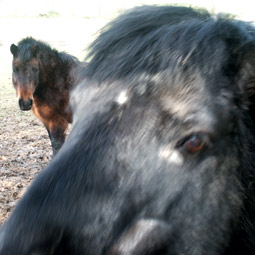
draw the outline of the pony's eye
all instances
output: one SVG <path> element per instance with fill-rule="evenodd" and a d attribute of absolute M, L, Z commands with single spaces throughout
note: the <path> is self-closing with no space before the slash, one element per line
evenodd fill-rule
<path fill-rule="evenodd" d="M 187 151 L 192 153 L 201 151 L 205 146 L 206 144 L 204 138 L 200 135 L 193 135 L 189 137 L 183 144 L 184 147 Z"/>

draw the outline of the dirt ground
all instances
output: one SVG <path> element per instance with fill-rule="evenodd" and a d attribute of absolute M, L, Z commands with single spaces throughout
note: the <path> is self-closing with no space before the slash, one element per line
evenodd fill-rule
<path fill-rule="evenodd" d="M 0 224 L 7 218 L 14 207 L 17 201 L 22 195 L 29 184 L 39 171 L 43 169 L 51 159 L 51 148 L 49 139 L 46 130 L 40 122 L 29 112 L 21 112 L 18 107 L 16 96 L 9 77 L 5 76 L 7 79 L 6 83 L 2 83 L 2 78 L 0 85 L 1 89 L 0 122 Z M 10 92 L 10 87 L 14 91 Z"/>
<path fill-rule="evenodd" d="M 18 41 L 27 36 L 31 36 L 49 43 L 58 50 L 65 51 L 77 57 L 82 60 L 84 57 L 84 48 L 91 42 L 94 35 L 104 22 L 101 20 L 79 19 L 46 19 L 42 18 L 34 19 L 6 19 L 0 18 L 0 27 L 2 28 L 0 40 L 0 224 L 4 222 L 9 216 L 18 201 L 24 193 L 28 186 L 34 178 L 49 162 L 52 156 L 52 152 L 47 132 L 40 121 L 29 112 L 23 112 L 19 110 L 17 98 L 11 80 L 11 63 L 12 57 L 9 48 L 12 43 L 18 43 Z M 83 28 L 81 32 L 79 28 Z"/>
<path fill-rule="evenodd" d="M 25 113 L 19 111 L 16 97 L 10 98 L 3 103 L 1 99 L 1 113 L 3 109 L 7 114 L 1 114 L 0 135 L 0 217 L 0 224 L 7 218 L 14 207 L 17 201 L 22 195 L 26 189 L 26 188 L 39 171 L 43 169 L 51 159 L 51 149 L 48 137 L 47 132 L 40 122 L 29 112 Z M 4 108 L 4 103 L 12 104 L 13 108 L 11 109 Z"/>

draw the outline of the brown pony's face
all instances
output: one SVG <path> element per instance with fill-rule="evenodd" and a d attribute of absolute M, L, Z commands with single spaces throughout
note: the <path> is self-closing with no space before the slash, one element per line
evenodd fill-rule
<path fill-rule="evenodd" d="M 16 45 L 12 44 L 11 48 L 11 52 L 13 55 L 12 70 L 13 68 L 12 77 L 13 85 L 16 90 L 18 97 L 19 106 L 21 110 L 26 111 L 31 109 L 33 104 L 33 95 L 35 91 L 39 81 L 39 65 L 37 56 L 38 54 L 39 48 L 35 46 L 28 48 L 26 53 L 26 58 L 24 58 L 24 54 L 20 54 L 19 48 Z"/>

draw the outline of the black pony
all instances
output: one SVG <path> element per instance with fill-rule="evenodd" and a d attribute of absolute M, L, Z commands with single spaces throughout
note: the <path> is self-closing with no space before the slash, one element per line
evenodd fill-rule
<path fill-rule="evenodd" d="M 12 66 L 13 68 L 13 84 L 19 98 L 19 105 L 21 110 L 26 111 L 31 110 L 44 124 L 49 134 L 53 150 L 54 155 L 62 145 L 65 139 L 65 134 L 68 124 L 72 122 L 72 115 L 70 109 L 67 109 L 69 102 L 70 91 L 74 86 L 76 79 L 77 72 L 81 63 L 74 57 L 66 53 L 55 50 L 45 43 L 29 37 L 22 40 L 18 43 L 18 46 L 12 44 L 10 48 L 13 58 Z"/>
<path fill-rule="evenodd" d="M 255 253 L 255 119 L 254 99 L 255 79 L 255 28 L 249 24 L 222 16 L 211 16 L 205 11 L 182 7 L 164 7 L 146 6 L 134 9 L 122 15 L 103 29 L 91 48 L 91 61 L 81 75 L 85 80 L 72 92 L 71 101 L 74 117 L 71 133 L 53 161 L 39 174 L 17 206 L 9 219 L 2 228 L 0 238 L 0 255 L 82 255 L 148 255 L 250 255 Z"/>

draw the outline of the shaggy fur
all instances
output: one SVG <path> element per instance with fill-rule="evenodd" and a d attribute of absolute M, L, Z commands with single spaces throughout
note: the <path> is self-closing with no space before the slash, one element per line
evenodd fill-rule
<path fill-rule="evenodd" d="M 58 154 L 49 165 L 34 181 L 2 229 L 0 240 L 0 255 L 47 255 L 79 255 L 83 254 L 100 255 L 148 254 L 153 255 L 249 255 L 255 252 L 255 236 L 254 219 L 255 215 L 254 110 L 253 102 L 255 57 L 255 40 L 254 27 L 247 23 L 220 16 L 212 16 L 205 11 L 182 7 L 166 7 L 146 6 L 133 9 L 117 18 L 104 29 L 91 47 L 91 62 L 81 75 L 85 79 L 73 92 L 71 98 L 74 120 L 70 135 Z"/>

